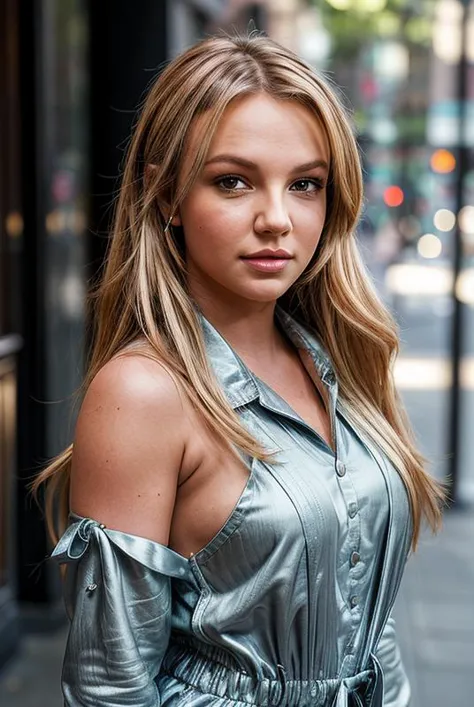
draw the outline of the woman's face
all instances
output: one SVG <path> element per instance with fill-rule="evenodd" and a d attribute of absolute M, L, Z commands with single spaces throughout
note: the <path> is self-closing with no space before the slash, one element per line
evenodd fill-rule
<path fill-rule="evenodd" d="M 266 303 L 275 302 L 298 278 L 311 260 L 319 241 L 326 217 L 326 188 L 330 155 L 324 132 L 311 112 L 298 102 L 278 100 L 263 93 L 237 99 L 228 106 L 213 137 L 203 169 L 172 221 L 172 225 L 182 225 L 184 232 L 186 257 L 190 290 L 199 304 L 208 298 L 234 305 L 252 302 Z M 187 174 L 199 133 L 199 118 L 193 126 L 180 178 Z"/>

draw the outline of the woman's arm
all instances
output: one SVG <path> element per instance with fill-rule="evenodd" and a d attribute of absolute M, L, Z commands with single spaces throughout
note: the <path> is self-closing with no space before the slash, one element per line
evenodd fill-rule
<path fill-rule="evenodd" d="M 62 686 L 66 707 L 92 707 L 106 706 L 160 707 L 160 698 L 154 678 L 159 672 L 170 634 L 171 596 L 170 577 L 193 583 L 192 573 L 186 559 L 164 546 L 144 538 L 107 529 L 93 519 L 74 517 L 74 521 L 67 530 L 53 552 L 54 560 L 67 564 L 64 590 L 67 610 L 71 623 L 62 675 Z"/>
<path fill-rule="evenodd" d="M 92 382 L 85 397 L 77 423 L 73 450 L 70 505 L 72 511 L 80 516 L 96 518 L 108 527 L 151 539 L 164 545 L 168 543 L 179 473 L 186 445 L 189 424 L 178 389 L 171 377 L 158 363 L 137 355 L 128 355 L 113 360 L 104 366 Z"/>
<path fill-rule="evenodd" d="M 186 421 L 179 394 L 170 376 L 157 364 L 140 357 L 128 357 L 108 363 L 91 384 L 80 412 L 74 446 L 71 485 L 71 510 L 79 516 L 54 551 L 58 561 L 68 563 L 65 584 L 66 604 L 71 624 L 64 661 L 62 685 L 66 707 L 158 707 L 160 700 L 155 680 L 169 639 L 171 599 L 170 576 L 185 576 L 186 561 L 167 547 L 180 467 L 186 440 Z"/>

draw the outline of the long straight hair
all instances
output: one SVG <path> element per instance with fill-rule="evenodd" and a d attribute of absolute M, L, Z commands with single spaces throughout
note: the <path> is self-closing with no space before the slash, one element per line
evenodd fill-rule
<path fill-rule="evenodd" d="M 268 454 L 244 427 L 223 394 L 209 366 L 195 305 L 188 293 L 182 229 L 167 227 L 165 214 L 176 213 L 203 166 L 214 133 L 227 106 L 237 97 L 264 92 L 278 100 L 295 101 L 307 107 L 327 135 L 331 156 L 326 221 L 318 248 L 307 269 L 280 300 L 287 310 L 304 325 L 315 332 L 332 359 L 340 385 L 341 403 L 352 422 L 387 455 L 404 481 L 410 501 L 414 527 L 413 548 L 417 541 L 423 516 L 435 530 L 441 521 L 442 487 L 426 473 L 393 382 L 393 364 L 398 351 L 397 329 L 391 316 L 379 300 L 359 256 L 354 235 L 362 204 L 362 181 L 360 159 L 350 120 L 330 83 L 289 50 L 266 37 L 255 35 L 247 37 L 216 36 L 199 42 L 169 64 L 150 89 L 131 139 L 115 214 L 115 220 L 102 280 L 95 294 L 95 333 L 84 389 L 106 363 L 132 345 L 146 339 L 148 354 L 164 365 L 217 436 L 251 456 L 268 460 Z M 47 481 L 46 507 L 49 530 L 55 539 L 67 522 L 70 468 L 73 451 L 72 444 L 41 472 L 33 484 L 35 492 Z M 199 115 L 198 148 L 189 175 L 178 185 L 178 177 L 191 127 Z"/>

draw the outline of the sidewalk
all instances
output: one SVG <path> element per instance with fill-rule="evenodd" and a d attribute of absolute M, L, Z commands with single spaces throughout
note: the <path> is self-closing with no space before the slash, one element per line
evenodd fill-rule
<path fill-rule="evenodd" d="M 450 511 L 446 513 L 442 532 L 435 538 L 425 535 L 416 554 L 409 560 L 396 607 L 395 616 L 397 620 L 400 646 L 413 691 L 412 707 L 453 707 L 473 704 L 474 685 L 474 508 L 469 511 Z"/>
<path fill-rule="evenodd" d="M 469 512 L 450 512 L 446 514 L 443 532 L 435 539 L 427 535 L 422 538 L 418 552 L 409 561 L 395 611 L 400 645 L 406 668 L 412 684 L 412 707 L 452 707 L 472 704 L 474 692 L 474 554 L 472 547 L 474 536 L 474 508 Z M 53 636 L 30 636 L 25 639 L 21 655 L 0 675 L 0 706 L 5 707 L 62 707 L 59 684 L 61 659 L 65 637 L 63 631 Z"/>
<path fill-rule="evenodd" d="M 24 637 L 20 654 L 0 672 L 0 707 L 63 707 L 60 685 L 60 676 L 62 656 L 66 637 L 65 629 L 53 635 L 33 635 Z"/>

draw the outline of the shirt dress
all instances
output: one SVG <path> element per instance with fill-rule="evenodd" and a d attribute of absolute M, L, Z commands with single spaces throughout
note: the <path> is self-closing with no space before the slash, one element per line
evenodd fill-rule
<path fill-rule="evenodd" d="M 250 459 L 248 482 L 225 524 L 206 546 L 189 559 L 151 540 L 106 528 L 99 520 L 71 515 L 71 522 L 52 554 L 58 562 L 67 564 L 64 588 L 66 606 L 71 622 L 61 681 L 66 707 L 246 707 L 408 707 L 410 688 L 400 659 L 391 612 L 412 540 L 411 510 L 403 480 L 382 452 L 348 422 L 338 395 L 338 385 L 333 368 L 317 337 L 278 307 L 277 323 L 299 352 L 310 375 L 317 371 L 329 401 L 335 451 L 280 396 L 249 370 L 218 331 L 200 314 L 209 361 L 223 391 L 245 426 L 276 457 L 271 463 Z"/>

